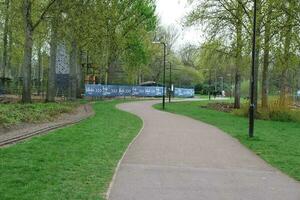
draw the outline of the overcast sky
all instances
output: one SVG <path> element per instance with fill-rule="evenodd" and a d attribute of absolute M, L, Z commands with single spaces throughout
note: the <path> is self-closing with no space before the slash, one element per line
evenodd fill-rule
<path fill-rule="evenodd" d="M 156 0 L 157 8 L 157 13 L 160 18 L 160 24 L 166 27 L 171 26 L 173 26 L 177 28 L 180 34 L 180 36 L 175 46 L 178 50 L 181 46 L 187 43 L 197 44 L 201 43 L 202 40 L 203 42 L 203 35 L 201 31 L 196 29 L 197 28 L 190 28 L 182 27 L 182 21 L 184 16 L 191 10 L 191 6 L 187 3 L 187 0 Z"/>

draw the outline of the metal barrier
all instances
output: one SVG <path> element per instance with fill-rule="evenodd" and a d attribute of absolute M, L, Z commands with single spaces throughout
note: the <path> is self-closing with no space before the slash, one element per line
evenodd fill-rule
<path fill-rule="evenodd" d="M 85 85 L 85 96 L 90 97 L 121 97 L 126 96 L 145 97 L 159 97 L 163 96 L 163 87 L 153 86 L 136 86 L 114 85 L 100 85 L 89 84 Z M 175 88 L 174 92 L 174 96 L 177 97 L 183 97 L 187 98 L 194 97 L 194 89 L 179 88 Z M 167 93 L 165 89 L 165 94 Z"/>
<path fill-rule="evenodd" d="M 176 97 L 180 97 L 189 98 L 194 97 L 195 93 L 195 90 L 193 89 L 179 88 L 175 88 L 174 95 Z"/>

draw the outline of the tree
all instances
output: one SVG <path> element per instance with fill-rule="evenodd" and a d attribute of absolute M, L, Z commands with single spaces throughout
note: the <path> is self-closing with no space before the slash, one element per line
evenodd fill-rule
<path fill-rule="evenodd" d="M 22 10 L 23 12 L 23 17 L 24 39 L 24 48 L 23 69 L 23 83 L 22 102 L 25 103 L 30 103 L 31 101 L 31 77 L 32 57 L 33 39 L 33 35 L 35 30 L 44 19 L 46 14 L 56 1 L 57 0 L 52 0 L 48 2 L 47 3 L 45 7 L 43 8 L 41 13 L 37 20 L 33 22 L 32 4 L 32 0 L 23 0 Z"/>
<path fill-rule="evenodd" d="M 5 68 L 8 69 L 10 61 L 12 62 L 14 79 L 22 77 L 22 101 L 25 103 L 31 102 L 31 94 L 36 84 L 38 94 L 42 91 L 40 83 L 42 72 L 49 72 L 43 75 L 47 81 L 47 90 L 46 101 L 53 101 L 56 94 L 55 78 L 56 56 L 56 50 L 58 44 L 64 43 L 70 55 L 70 70 L 69 93 L 70 98 L 74 100 L 74 93 L 78 98 L 81 94 L 82 78 L 81 58 L 80 54 L 87 52 L 95 70 L 102 72 L 99 76 L 103 82 L 106 73 L 106 82 L 112 83 L 117 81 L 117 77 L 113 75 L 115 71 L 120 71 L 129 77 L 123 77 L 122 81 L 126 81 L 131 82 L 135 79 L 141 79 L 143 71 L 147 71 L 148 64 L 152 59 L 152 50 L 150 36 L 156 28 L 157 22 L 155 14 L 155 4 L 153 0 L 132 1 L 128 0 L 123 1 L 115 0 L 93 1 L 71 0 L 49 0 L 45 1 L 37 0 L 24 0 L 20 1 L 7 0 L 3 3 L 10 2 L 10 10 L 8 20 L 9 21 L 8 34 L 4 34 L 4 28 L 0 30 L 0 34 L 7 37 L 5 47 L 0 46 L 1 58 L 5 55 L 7 64 Z M 0 23 L 5 22 L 7 12 L 0 12 Z M 32 85 L 32 78 L 37 79 L 37 83 Z M 0 10 L 7 11 L 6 7 L 1 5 Z M 8 57 L 10 49 L 15 53 Z M 21 25 L 24 29 L 24 32 L 18 29 Z M 18 13 L 21 8 L 23 13 Z M 23 48 L 23 53 L 18 49 Z"/>
<path fill-rule="evenodd" d="M 227 42 L 232 44 L 234 49 L 236 62 L 235 60 L 235 100 L 234 104 L 235 108 L 240 108 L 240 93 L 241 81 L 242 59 L 244 42 L 243 33 L 250 33 L 249 28 L 246 23 L 247 19 L 244 18 L 246 8 L 243 0 L 216 0 L 210 1 L 206 0 L 200 2 L 196 7 L 187 17 L 186 25 L 190 26 L 195 25 L 199 23 L 203 24 L 209 32 L 210 38 L 209 40 L 212 40 L 216 38 L 222 38 L 229 41 Z"/>
<path fill-rule="evenodd" d="M 196 62 L 199 50 L 195 45 L 187 44 L 187 45 L 183 47 L 180 51 L 181 61 L 182 59 L 183 64 L 191 67 L 196 68 L 197 63 Z"/>

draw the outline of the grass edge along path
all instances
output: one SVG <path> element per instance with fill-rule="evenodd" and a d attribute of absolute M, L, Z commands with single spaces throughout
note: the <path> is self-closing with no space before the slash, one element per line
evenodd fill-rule
<path fill-rule="evenodd" d="M 253 151 L 268 163 L 300 182 L 300 123 L 257 120 L 255 121 L 255 137 L 251 139 L 248 136 L 248 119 L 243 117 L 236 116 L 230 113 L 221 112 L 209 109 L 200 108 L 209 102 L 207 101 L 197 102 L 182 102 L 167 104 L 165 111 L 186 116 L 212 125 L 231 135 L 232 137 L 236 138 L 244 145 Z M 161 110 L 161 104 L 155 104 L 154 108 Z"/>
<path fill-rule="evenodd" d="M 0 199 L 41 199 L 45 200 L 62 199 L 105 199 L 105 194 L 116 168 L 117 164 L 130 143 L 138 133 L 142 126 L 142 120 L 134 115 L 117 109 L 115 106 L 123 101 L 117 100 L 94 103 L 93 107 L 96 113 L 95 116 L 85 120 L 78 124 L 55 131 L 47 135 L 35 137 L 29 140 L 16 145 L 0 149 Z"/>

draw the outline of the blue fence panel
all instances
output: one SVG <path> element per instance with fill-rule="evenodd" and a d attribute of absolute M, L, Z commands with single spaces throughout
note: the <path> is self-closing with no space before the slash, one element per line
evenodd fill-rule
<path fill-rule="evenodd" d="M 115 97 L 119 96 L 119 86 L 115 85 L 104 85 L 102 86 L 103 88 L 103 92 L 102 96 L 107 97 Z"/>
<path fill-rule="evenodd" d="M 144 88 L 145 90 L 144 96 L 147 97 L 151 97 L 156 96 L 156 88 L 154 87 L 146 87 Z"/>
<path fill-rule="evenodd" d="M 147 97 L 159 97 L 163 95 L 162 90 L 163 92 L 163 87 L 149 86 L 148 87 L 144 87 L 145 89 L 145 91 L 144 96 Z"/>
<path fill-rule="evenodd" d="M 85 87 L 85 96 L 94 97 L 101 96 L 102 94 L 102 86 L 100 85 L 96 85 L 86 84 Z"/>
<path fill-rule="evenodd" d="M 132 86 L 132 96 L 136 96 L 140 97 L 144 96 L 145 92 L 145 88 L 142 86 Z"/>
<path fill-rule="evenodd" d="M 157 97 L 162 96 L 163 87 L 162 89 L 162 87 L 150 86 L 132 86 L 132 96 L 145 97 Z"/>
<path fill-rule="evenodd" d="M 132 86 L 119 86 L 119 96 L 131 96 L 132 94 Z"/>
<path fill-rule="evenodd" d="M 85 85 L 85 96 L 94 97 L 108 97 L 127 96 L 148 97 L 159 97 L 163 96 L 163 87 L 151 86 L 133 86 L 111 85 L 98 85 L 89 84 Z M 194 95 L 194 89 L 175 88 L 175 93 L 174 93 L 176 97 L 193 97 Z M 165 90 L 165 95 L 166 93 L 166 88 Z"/>
<path fill-rule="evenodd" d="M 194 97 L 195 93 L 194 89 L 177 88 L 176 88 L 175 89 L 174 93 L 175 97 L 182 97 L 189 98 Z"/>

